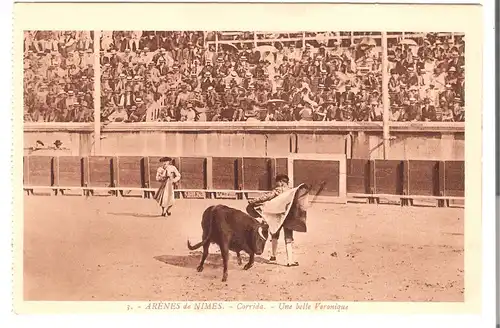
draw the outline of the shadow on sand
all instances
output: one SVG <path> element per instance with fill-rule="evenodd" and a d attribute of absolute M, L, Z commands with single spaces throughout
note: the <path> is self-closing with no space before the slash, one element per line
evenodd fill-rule
<path fill-rule="evenodd" d="M 415 204 L 415 202 L 412 206 L 412 207 L 423 208 L 435 208 L 438 207 L 434 204 L 427 204 L 421 203 Z"/>
<path fill-rule="evenodd" d="M 202 251 L 189 252 L 191 253 L 188 255 L 164 255 L 156 256 L 153 258 L 166 264 L 180 267 L 191 268 L 196 269 L 201 261 Z M 222 259 L 220 254 L 209 254 L 205 262 L 204 267 L 209 268 L 222 268 Z M 229 263 L 230 266 L 238 266 L 237 262 L 237 258 L 234 252 L 230 252 L 230 256 Z M 255 258 L 255 263 L 266 264 L 268 263 L 268 261 L 257 256 Z M 248 257 L 245 253 L 241 253 L 242 261 L 243 263 L 241 267 L 248 262 Z"/>
<path fill-rule="evenodd" d="M 123 213 L 109 212 L 106 214 L 117 216 L 126 216 L 140 218 L 165 218 L 160 213 L 156 214 L 150 214 L 132 213 Z"/>

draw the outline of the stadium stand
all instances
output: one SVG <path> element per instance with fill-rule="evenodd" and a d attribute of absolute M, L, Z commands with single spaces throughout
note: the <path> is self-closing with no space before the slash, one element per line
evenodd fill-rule
<path fill-rule="evenodd" d="M 93 43 L 93 32 L 89 31 L 29 31 L 25 33 L 24 48 L 24 122 L 91 122 L 94 118 L 94 66 Z"/>
<path fill-rule="evenodd" d="M 149 31 L 103 31 L 100 42 L 101 89 L 101 120 L 105 122 L 236 121 L 382 121 L 381 33 L 374 32 L 274 33 L 255 32 Z M 405 33 L 391 32 L 388 39 L 390 119 L 394 121 L 464 121 L 465 87 L 464 57 L 465 43 L 462 35 L 447 33 Z M 84 54 L 92 55 L 92 38 L 89 33 L 66 32 L 57 37 L 38 33 L 26 35 L 25 96 L 25 120 L 72 121 L 83 122 L 92 120 L 92 84 L 91 63 L 87 64 L 85 74 L 82 65 Z M 71 64 L 76 55 L 79 65 L 55 65 L 57 80 L 53 79 L 46 69 L 41 71 L 46 78 L 36 78 L 40 73 L 39 64 L 54 54 Z M 71 107 L 73 96 L 65 96 L 56 89 L 57 102 L 49 101 L 45 84 L 60 86 L 59 70 L 65 79 L 62 89 L 79 97 Z"/>

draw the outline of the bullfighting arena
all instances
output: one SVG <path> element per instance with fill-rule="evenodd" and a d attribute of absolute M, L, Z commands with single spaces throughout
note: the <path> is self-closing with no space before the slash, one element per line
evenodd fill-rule
<path fill-rule="evenodd" d="M 268 300 L 273 301 L 315 301 L 464 301 L 464 212 L 462 208 L 404 207 L 389 205 L 350 204 L 342 205 L 314 203 L 308 211 L 308 233 L 295 233 L 295 257 L 301 266 L 286 268 L 284 240 L 280 240 L 277 264 L 267 264 L 270 242 L 262 256 L 257 256 L 255 266 L 246 272 L 237 263 L 235 254 L 231 252 L 228 282 L 222 283 L 222 262 L 216 246 L 212 246 L 203 273 L 195 271 L 201 257 L 201 251 L 190 252 L 186 246 L 187 239 L 197 243 L 201 238 L 201 213 L 210 204 L 222 203 L 241 209 L 247 205 L 244 200 L 178 200 L 171 217 L 161 217 L 155 200 L 128 197 L 26 196 L 24 202 L 24 300 L 95 301 L 137 301 L 158 300 L 199 301 L 203 300 L 242 301 Z M 248 258 L 242 253 L 244 264 Z"/>

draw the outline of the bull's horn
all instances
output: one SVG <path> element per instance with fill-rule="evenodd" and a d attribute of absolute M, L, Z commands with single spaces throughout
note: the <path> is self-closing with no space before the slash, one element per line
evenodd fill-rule
<path fill-rule="evenodd" d="M 262 227 L 258 227 L 258 233 L 263 240 L 265 240 L 268 238 L 265 238 L 263 234 L 263 230 Z"/>

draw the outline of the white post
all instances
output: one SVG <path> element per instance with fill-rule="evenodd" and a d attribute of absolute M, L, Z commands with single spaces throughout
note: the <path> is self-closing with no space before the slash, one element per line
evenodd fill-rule
<path fill-rule="evenodd" d="M 389 130 L 389 118 L 390 114 L 389 109 L 389 95 L 388 86 L 389 80 L 388 63 L 388 59 L 387 32 L 382 32 L 382 38 L 381 42 L 382 50 L 382 90 L 383 112 L 383 137 L 384 155 L 384 159 L 388 159 L 389 155 L 389 143 L 390 139 Z"/>
<path fill-rule="evenodd" d="M 254 48 L 258 47 L 257 46 L 257 35 L 255 30 L 253 33 L 254 44 Z"/>
<path fill-rule="evenodd" d="M 94 33 L 93 47 L 94 53 L 94 155 L 100 155 L 101 149 L 101 77 L 100 54 L 100 48 L 101 30 L 95 30 Z"/>
<path fill-rule="evenodd" d="M 306 46 L 306 39 L 305 41 L 306 34 L 304 31 L 302 34 L 302 48 L 304 49 Z"/>

